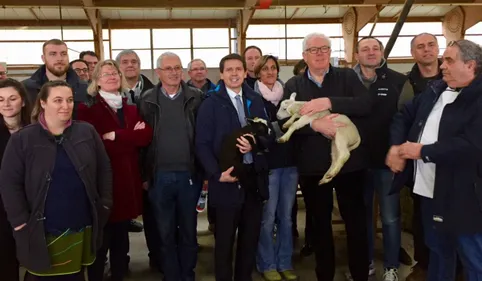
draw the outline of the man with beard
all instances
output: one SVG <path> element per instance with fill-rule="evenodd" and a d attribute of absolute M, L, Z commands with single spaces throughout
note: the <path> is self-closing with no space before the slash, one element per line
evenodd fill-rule
<path fill-rule="evenodd" d="M 367 118 L 366 135 L 362 137 L 368 149 L 369 161 L 369 168 L 366 175 L 364 184 L 365 202 L 367 209 L 366 217 L 367 221 L 369 261 L 369 275 L 375 275 L 374 252 L 373 211 L 374 192 L 378 194 L 382 221 L 384 256 L 384 272 L 382 280 L 387 281 L 398 280 L 399 256 L 403 257 L 402 262 L 411 264 L 411 258 L 401 247 L 400 193 L 389 194 L 393 174 L 385 164 L 385 157 L 389 148 L 389 130 L 392 119 L 398 110 L 398 100 L 403 86 L 407 78 L 402 74 L 388 68 L 387 63 L 383 56 L 383 45 L 379 40 L 373 37 L 363 37 L 357 42 L 355 55 L 358 62 L 354 69 L 360 80 L 368 90 L 373 101 L 371 115 Z"/>
<path fill-rule="evenodd" d="M 43 45 L 43 54 L 41 57 L 44 64 L 29 78 L 22 82 L 28 92 L 28 98 L 32 104 L 36 101 L 38 93 L 43 85 L 49 81 L 62 80 L 67 82 L 72 87 L 74 95 L 74 108 L 73 117 L 75 120 L 78 104 L 87 101 L 87 84 L 81 80 L 74 70 L 70 66 L 67 45 L 62 40 L 56 39 L 47 40 Z"/>
<path fill-rule="evenodd" d="M 141 62 L 139 57 L 135 51 L 128 49 L 120 52 L 116 57 L 116 62 L 118 63 L 123 75 L 126 79 L 129 89 L 124 93 L 127 98 L 129 104 L 137 104 L 142 94 L 148 90 L 153 88 L 154 86 L 150 80 L 147 77 L 140 73 L 141 71 Z"/>

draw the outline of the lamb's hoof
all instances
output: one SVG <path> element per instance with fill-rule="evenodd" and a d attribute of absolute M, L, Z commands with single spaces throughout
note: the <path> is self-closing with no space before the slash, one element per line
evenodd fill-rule
<path fill-rule="evenodd" d="M 325 175 L 319 182 L 318 185 L 322 185 L 330 182 L 333 178 L 333 177 L 329 175 Z"/>
<path fill-rule="evenodd" d="M 282 129 L 287 130 L 291 125 L 292 124 L 285 123 L 284 125 L 283 123 Z"/>
<path fill-rule="evenodd" d="M 280 143 L 284 143 L 288 141 L 288 139 L 284 137 L 282 137 L 276 140 L 278 141 L 276 142 Z"/>

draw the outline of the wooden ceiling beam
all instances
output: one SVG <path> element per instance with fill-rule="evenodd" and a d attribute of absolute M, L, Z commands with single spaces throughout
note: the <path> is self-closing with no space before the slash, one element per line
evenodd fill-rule
<path fill-rule="evenodd" d="M 97 22 L 101 21 L 100 17 L 100 13 L 98 9 L 85 9 L 85 7 L 93 8 L 95 7 L 93 1 L 94 0 L 82 0 L 82 4 L 84 8 L 84 11 L 90 23 L 90 25 L 94 33 L 94 34 L 98 34 L 98 32 L 97 28 L 99 23 Z"/>
<path fill-rule="evenodd" d="M 169 20 L 165 19 L 153 20 L 107 20 L 103 20 L 102 28 L 107 28 L 108 24 L 114 29 L 158 28 L 188 28 L 192 27 L 203 28 L 222 28 L 226 27 L 236 28 L 235 20 L 227 19 L 177 19 Z M 90 26 L 89 20 L 0 20 L 0 28 L 5 27 L 52 27 L 61 25 L 65 27 L 73 27 Z M 341 23 L 343 18 L 296 18 L 291 20 L 279 19 L 252 19 L 250 24 L 312 24 L 335 23 Z M 441 22 L 444 17 L 408 17 L 406 22 Z M 379 17 L 377 22 L 395 22 L 392 17 Z"/>
<path fill-rule="evenodd" d="M 33 9 L 34 8 L 29 8 L 29 12 L 33 15 L 36 20 L 39 21 L 40 19 L 38 15 L 37 15 Z"/>

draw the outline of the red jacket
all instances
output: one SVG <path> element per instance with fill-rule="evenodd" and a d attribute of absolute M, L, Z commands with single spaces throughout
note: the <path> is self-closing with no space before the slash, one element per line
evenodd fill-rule
<path fill-rule="evenodd" d="M 98 94 L 92 98 L 94 101 L 92 105 L 79 104 L 77 119 L 86 121 L 92 124 L 101 137 L 105 134 L 110 132 L 115 131 L 115 141 L 103 140 L 104 145 L 111 162 L 113 179 L 113 206 L 111 210 L 110 221 L 115 222 L 133 219 L 139 216 L 142 212 L 142 183 L 140 171 L 139 152 L 140 148 L 148 145 L 152 139 L 152 129 L 146 124 L 145 128 L 141 130 L 133 130 L 137 122 L 142 121 L 138 113 L 136 106 L 127 104 L 124 98 L 123 103 L 123 108 L 125 127 L 126 128 L 122 129 L 116 113 L 112 110 L 101 96 Z"/>

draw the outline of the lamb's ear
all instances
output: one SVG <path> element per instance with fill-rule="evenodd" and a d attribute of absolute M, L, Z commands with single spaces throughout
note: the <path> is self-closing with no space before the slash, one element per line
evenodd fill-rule
<path fill-rule="evenodd" d="M 292 93 L 290 96 L 290 100 L 295 101 L 297 93 L 296 95 L 296 92 Z"/>

